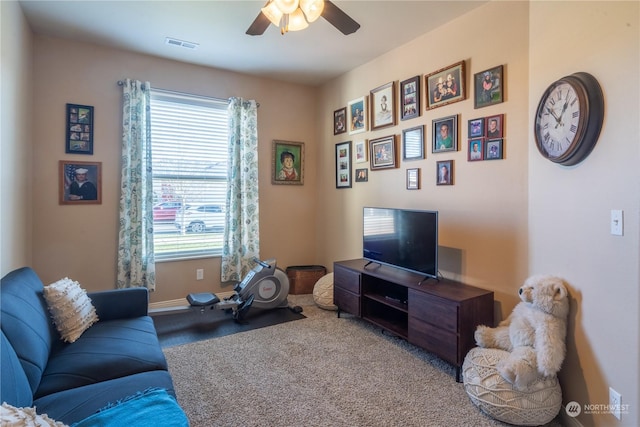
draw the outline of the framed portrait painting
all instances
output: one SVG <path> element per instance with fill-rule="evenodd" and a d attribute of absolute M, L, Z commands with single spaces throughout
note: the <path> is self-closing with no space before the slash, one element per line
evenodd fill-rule
<path fill-rule="evenodd" d="M 349 134 L 355 134 L 367 131 L 367 106 L 366 97 L 361 97 L 348 102 L 347 113 L 347 125 L 349 129 Z"/>
<path fill-rule="evenodd" d="M 390 168 L 394 168 L 397 166 L 396 161 L 395 134 L 388 136 L 370 140 L 370 170 L 376 170 Z"/>
<path fill-rule="evenodd" d="M 396 123 L 396 104 L 395 83 L 392 81 L 376 88 L 370 91 L 371 130 L 375 130 L 395 125 Z"/>
<path fill-rule="evenodd" d="M 478 118 L 476 119 L 472 119 L 468 121 L 468 138 L 473 138 L 484 137 L 485 133 L 485 118 Z"/>
<path fill-rule="evenodd" d="M 334 135 L 338 135 L 347 131 L 347 126 L 346 107 L 344 107 L 334 111 Z"/>
<path fill-rule="evenodd" d="M 503 101 L 503 87 L 504 83 L 503 74 L 503 66 L 502 65 L 474 74 L 474 108 L 479 108 L 504 102 Z"/>
<path fill-rule="evenodd" d="M 356 176 L 355 181 L 358 182 L 367 182 L 368 180 L 368 169 L 366 168 L 360 168 L 355 170 Z"/>
<path fill-rule="evenodd" d="M 304 143 L 287 141 L 274 140 L 272 144 L 272 184 L 295 185 L 304 185 Z"/>
<path fill-rule="evenodd" d="M 427 110 L 463 100 L 465 99 L 465 62 L 461 61 L 454 64 L 431 73 L 425 76 L 426 90 Z"/>
<path fill-rule="evenodd" d="M 420 86 L 421 76 L 416 76 L 400 82 L 400 94 L 401 104 L 400 108 L 401 120 L 407 120 L 420 116 Z"/>
<path fill-rule="evenodd" d="M 469 140 L 468 161 L 478 161 L 484 159 L 484 138 L 475 138 Z"/>
<path fill-rule="evenodd" d="M 504 134 L 504 114 L 498 114 L 500 115 L 490 116 L 486 118 L 486 137 L 490 139 L 503 138 Z"/>
<path fill-rule="evenodd" d="M 101 204 L 102 197 L 101 186 L 101 162 L 93 162 L 67 161 L 63 160 L 59 162 L 59 204 L 65 205 L 66 204 Z"/>
<path fill-rule="evenodd" d="M 66 153 L 79 154 L 85 154 L 92 155 L 94 142 L 93 138 L 94 130 L 94 107 L 74 104 L 66 104 Z"/>
<path fill-rule="evenodd" d="M 457 136 L 458 136 L 457 115 L 454 115 L 438 119 L 432 120 L 432 152 L 434 153 L 450 151 L 457 151 L 458 147 Z"/>
<path fill-rule="evenodd" d="M 335 168 L 336 174 L 336 188 L 352 188 L 352 175 L 351 170 L 352 166 L 351 161 L 351 141 L 346 141 L 348 142 L 338 143 L 335 147 L 335 158 L 336 164 Z"/>

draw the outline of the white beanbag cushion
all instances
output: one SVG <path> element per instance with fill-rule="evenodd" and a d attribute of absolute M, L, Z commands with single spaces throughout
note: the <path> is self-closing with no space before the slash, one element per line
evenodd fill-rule
<path fill-rule="evenodd" d="M 560 411 L 562 404 L 562 393 L 557 377 L 545 377 L 541 376 L 525 391 L 518 391 L 498 373 L 495 366 L 501 359 L 506 357 L 509 353 L 502 350 L 476 347 L 469 351 L 463 363 L 463 381 L 465 390 L 473 403 L 479 407 L 481 411 L 498 420 L 515 425 L 543 425 L 554 419 Z"/>
<path fill-rule="evenodd" d="M 54 283 L 44 287 L 44 296 L 55 325 L 63 340 L 71 343 L 76 341 L 82 334 L 86 330 L 94 323 L 98 321 L 98 317 L 90 299 L 78 283 L 68 278 L 64 278 Z"/>
<path fill-rule="evenodd" d="M 337 310 L 337 307 L 333 303 L 333 273 L 328 273 L 319 279 L 314 286 L 313 295 L 314 301 L 320 308 L 328 310 Z"/>

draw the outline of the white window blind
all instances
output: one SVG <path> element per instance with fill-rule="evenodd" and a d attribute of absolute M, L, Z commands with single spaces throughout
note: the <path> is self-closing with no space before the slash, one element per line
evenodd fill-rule
<path fill-rule="evenodd" d="M 224 229 L 224 210 L 227 184 L 228 130 L 227 102 L 210 98 L 151 89 L 151 129 L 154 206 L 154 243 L 156 261 L 221 255 L 222 241 Z"/>

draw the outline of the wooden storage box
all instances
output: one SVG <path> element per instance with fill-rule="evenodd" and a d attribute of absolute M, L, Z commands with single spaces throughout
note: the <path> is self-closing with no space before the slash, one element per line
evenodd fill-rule
<path fill-rule="evenodd" d="M 286 272 L 290 282 L 290 287 L 289 294 L 312 294 L 315 283 L 326 274 L 326 269 L 324 266 L 316 265 L 304 265 L 300 266 L 293 266 L 287 267 Z"/>

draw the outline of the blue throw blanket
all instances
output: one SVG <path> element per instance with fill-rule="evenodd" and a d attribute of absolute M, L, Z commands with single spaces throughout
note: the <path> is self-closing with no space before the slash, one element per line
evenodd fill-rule
<path fill-rule="evenodd" d="M 149 389 L 102 409 L 95 414 L 79 422 L 72 425 L 72 427 L 155 427 L 159 426 L 188 427 L 189 423 L 187 417 L 174 398 L 163 389 Z"/>

